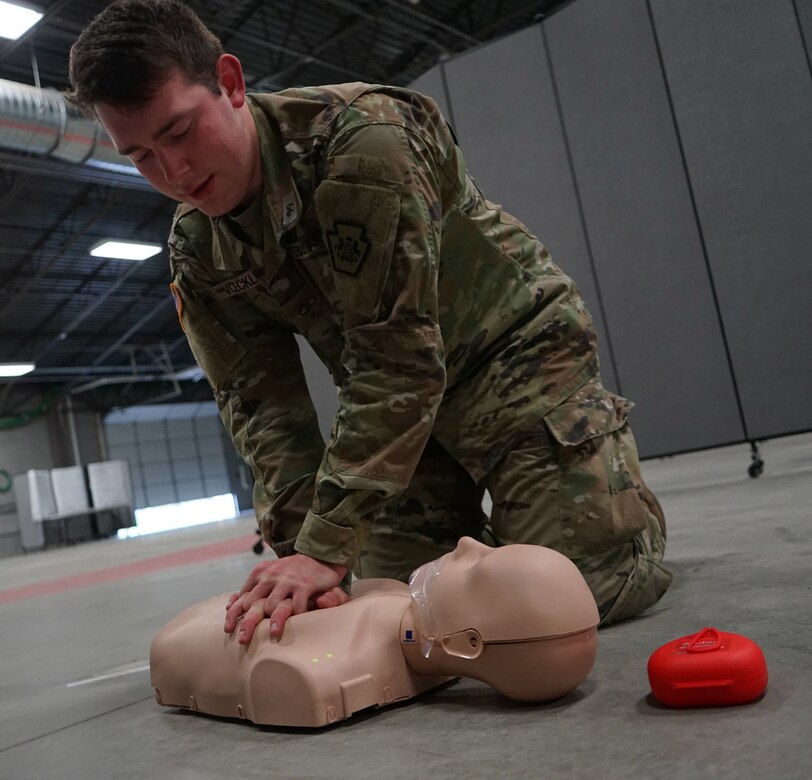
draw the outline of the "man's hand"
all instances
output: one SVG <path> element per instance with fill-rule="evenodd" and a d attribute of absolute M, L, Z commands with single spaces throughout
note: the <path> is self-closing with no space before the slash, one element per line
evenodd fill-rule
<path fill-rule="evenodd" d="M 291 615 L 300 614 L 314 608 L 326 608 L 343 603 L 349 598 L 337 587 L 346 573 L 346 567 L 316 560 L 299 553 L 291 556 L 258 564 L 252 571 L 239 593 L 233 594 L 229 599 L 224 627 L 225 633 L 232 633 L 237 626 L 239 618 L 239 642 L 246 645 L 250 642 L 257 624 L 266 616 L 270 618 L 270 632 L 273 639 L 281 636 L 286 622 Z"/>

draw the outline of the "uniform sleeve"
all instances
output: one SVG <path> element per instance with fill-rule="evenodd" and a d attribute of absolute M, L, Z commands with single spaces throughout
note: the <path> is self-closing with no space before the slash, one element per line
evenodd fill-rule
<path fill-rule="evenodd" d="M 238 296 L 218 301 L 207 292 L 208 286 L 193 274 L 199 264 L 182 255 L 183 241 L 170 240 L 170 252 L 174 272 L 173 289 L 182 325 L 194 355 L 212 387 L 222 420 L 236 447 L 254 474 L 254 506 L 263 537 L 280 557 L 290 554 L 306 514 L 312 503 L 316 473 L 325 448 L 316 415 L 306 384 L 294 335 L 280 324 L 271 322 Z"/>
<path fill-rule="evenodd" d="M 437 149 L 419 134 L 395 124 L 371 124 L 339 135 L 328 152 L 326 174 L 314 195 L 319 222 L 330 257 L 332 278 L 342 307 L 344 342 L 341 359 L 345 372 L 332 434 L 319 469 L 314 502 L 296 542 L 296 550 L 322 560 L 352 566 L 364 545 L 369 529 L 369 513 L 407 488 L 432 428 L 446 382 L 443 346 L 437 311 L 438 264 L 443 210 Z"/>

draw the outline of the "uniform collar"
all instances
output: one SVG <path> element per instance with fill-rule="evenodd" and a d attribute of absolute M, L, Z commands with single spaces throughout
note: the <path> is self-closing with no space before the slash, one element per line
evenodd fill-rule
<path fill-rule="evenodd" d="M 263 240 L 265 256 L 280 256 L 279 243 L 281 236 L 297 224 L 301 216 L 302 202 L 294 181 L 289 160 L 280 131 L 272 118 L 261 108 L 253 97 L 248 95 L 247 102 L 256 126 L 263 177 Z M 222 270 L 242 268 L 240 258 L 248 248 L 233 234 L 226 219 L 215 217 L 213 223 L 212 258 L 215 267 Z"/>
<path fill-rule="evenodd" d="M 248 104 L 255 122 L 258 136 L 264 187 L 264 196 L 271 218 L 274 235 L 277 240 L 298 222 L 301 214 L 302 203 L 293 178 L 290 162 L 281 133 L 275 121 L 262 109 L 253 97 L 248 95 Z"/>

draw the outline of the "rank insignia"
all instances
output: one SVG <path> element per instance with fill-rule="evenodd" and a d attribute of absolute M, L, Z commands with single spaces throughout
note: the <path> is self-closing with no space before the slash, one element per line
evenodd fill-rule
<path fill-rule="evenodd" d="M 333 266 L 336 271 L 353 276 L 357 275 L 367 255 L 369 247 L 363 228 L 349 224 L 335 222 L 333 231 L 327 233 L 329 248 Z"/>

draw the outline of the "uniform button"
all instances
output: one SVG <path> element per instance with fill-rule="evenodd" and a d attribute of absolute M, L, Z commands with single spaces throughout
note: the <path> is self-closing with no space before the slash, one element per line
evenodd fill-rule
<path fill-rule="evenodd" d="M 311 310 L 313 305 L 313 301 L 308 301 L 310 302 L 305 303 L 300 306 L 299 313 L 300 316 L 306 316 Z"/>

